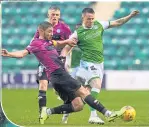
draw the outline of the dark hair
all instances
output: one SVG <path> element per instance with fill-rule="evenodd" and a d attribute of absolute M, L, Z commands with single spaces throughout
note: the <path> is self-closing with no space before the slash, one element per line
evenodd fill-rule
<path fill-rule="evenodd" d="M 51 10 L 59 10 L 60 12 L 60 8 L 56 6 L 52 6 L 48 9 Z"/>
<path fill-rule="evenodd" d="M 95 13 L 93 9 L 91 8 L 85 8 L 82 10 L 82 14 L 89 13 L 95 14 L 93 13 Z"/>
<path fill-rule="evenodd" d="M 52 27 L 52 24 L 46 21 L 43 22 L 39 24 L 39 28 L 44 29 L 42 30 L 46 30 L 48 27 Z"/>

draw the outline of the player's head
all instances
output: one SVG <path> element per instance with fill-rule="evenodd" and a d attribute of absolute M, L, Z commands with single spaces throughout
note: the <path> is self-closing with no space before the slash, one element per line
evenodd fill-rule
<path fill-rule="evenodd" d="M 60 18 L 60 8 L 59 8 L 56 6 L 51 6 L 48 11 L 48 15 L 47 13 L 49 20 L 49 21 L 52 25 L 56 25 L 58 22 Z"/>
<path fill-rule="evenodd" d="M 91 8 L 84 8 L 82 12 L 82 22 L 84 26 L 85 24 L 85 27 L 90 28 L 94 25 L 93 24 L 95 17 L 95 13 L 93 9 Z"/>
<path fill-rule="evenodd" d="M 38 28 L 39 32 L 39 35 L 42 39 L 47 40 L 51 40 L 53 35 L 53 29 L 52 24 L 46 21 L 42 22 L 41 25 L 40 23 Z"/>

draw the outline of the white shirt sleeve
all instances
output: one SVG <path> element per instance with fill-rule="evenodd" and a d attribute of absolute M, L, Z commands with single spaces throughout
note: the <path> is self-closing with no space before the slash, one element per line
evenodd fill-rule
<path fill-rule="evenodd" d="M 70 68 L 71 64 L 71 56 L 72 52 L 71 52 L 66 56 L 66 60 L 65 64 L 69 66 Z"/>
<path fill-rule="evenodd" d="M 72 35 L 71 34 L 69 38 L 71 39 L 72 38 L 76 38 L 78 41 L 78 37 L 76 29 Z"/>
<path fill-rule="evenodd" d="M 110 24 L 110 21 L 98 21 L 102 26 L 105 31 L 106 28 L 107 30 Z"/>

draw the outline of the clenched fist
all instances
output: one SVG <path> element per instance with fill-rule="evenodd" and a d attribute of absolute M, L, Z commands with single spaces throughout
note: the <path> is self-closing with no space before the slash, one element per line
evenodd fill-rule
<path fill-rule="evenodd" d="M 137 10 L 135 10 L 133 11 L 129 14 L 133 17 L 139 14 L 139 11 Z"/>
<path fill-rule="evenodd" d="M 8 56 L 8 52 L 9 53 L 6 49 L 2 49 L 1 54 L 3 56 Z"/>

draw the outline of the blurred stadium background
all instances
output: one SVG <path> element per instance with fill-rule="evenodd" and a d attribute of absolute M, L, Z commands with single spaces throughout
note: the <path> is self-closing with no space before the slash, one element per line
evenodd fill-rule
<path fill-rule="evenodd" d="M 47 19 L 47 11 L 50 6 L 53 5 L 60 7 L 61 11 L 61 19 L 65 21 L 70 27 L 73 32 L 75 28 L 75 25 L 81 22 L 81 12 L 84 7 L 94 7 L 96 14 L 96 19 L 103 20 L 112 20 L 128 15 L 131 11 L 136 9 L 140 11 L 140 15 L 134 18 L 128 22 L 124 25 L 117 28 L 110 29 L 105 31 L 103 38 L 104 42 L 105 70 L 115 70 L 113 71 L 122 70 L 128 71 L 135 70 L 139 70 L 139 72 L 143 70 L 149 70 L 149 38 L 148 40 L 149 34 L 148 30 L 149 18 L 149 2 L 3 2 L 2 5 L 3 9 L 2 10 L 2 47 L 12 51 L 23 49 L 29 44 L 36 30 L 39 23 Z M 22 59 L 2 58 L 2 63 L 3 77 L 2 79 L 3 83 L 3 87 L 19 87 L 20 82 L 22 83 L 19 76 L 23 77 L 23 84 L 34 84 L 35 80 L 35 76 L 34 76 L 38 63 L 34 56 L 32 55 Z M 80 54 L 79 50 L 76 47 L 73 52 L 73 58 L 72 67 L 78 65 Z M 28 85 L 31 87 L 37 87 L 37 85 Z M 26 88 L 26 85 L 22 86 Z M 13 84 L 17 86 L 13 86 Z"/>
<path fill-rule="evenodd" d="M 139 10 L 141 14 L 131 20 L 124 25 L 117 28 L 110 29 L 105 31 L 103 38 L 104 42 L 105 72 L 105 76 L 103 86 L 104 89 L 109 90 L 149 90 L 149 49 L 149 32 L 148 28 L 149 24 L 149 2 L 141 2 L 136 2 L 2 2 L 2 47 L 8 49 L 8 51 L 13 51 L 23 49 L 29 44 L 36 31 L 38 24 L 44 20 L 47 20 L 47 13 L 48 9 L 51 5 L 55 5 L 61 8 L 61 19 L 70 26 L 71 30 L 74 31 L 75 25 L 81 22 L 81 12 L 84 7 L 93 7 L 96 13 L 96 19 L 103 20 L 113 20 L 127 15 L 133 10 Z M 18 95 L 14 93 L 9 91 L 8 89 L 12 90 L 12 88 L 21 88 L 26 89 L 30 88 L 38 88 L 38 85 L 36 83 L 36 76 L 35 76 L 38 63 L 34 56 L 29 55 L 25 58 L 21 59 L 6 58 L 2 57 L 2 85 L 4 89 L 3 96 L 4 104 L 7 108 L 8 103 L 8 110 L 6 107 L 6 113 L 12 110 L 11 108 L 13 101 L 10 106 L 8 102 L 8 98 L 12 95 Z M 72 67 L 77 66 L 79 60 L 80 52 L 78 48 L 74 48 L 73 53 Z M 36 92 L 32 95 L 36 95 L 32 98 L 35 98 L 37 93 L 37 89 Z M 20 95 L 21 93 L 14 91 Z M 120 95 L 115 95 L 116 98 Z M 16 116 L 12 116 L 13 119 Z"/>

